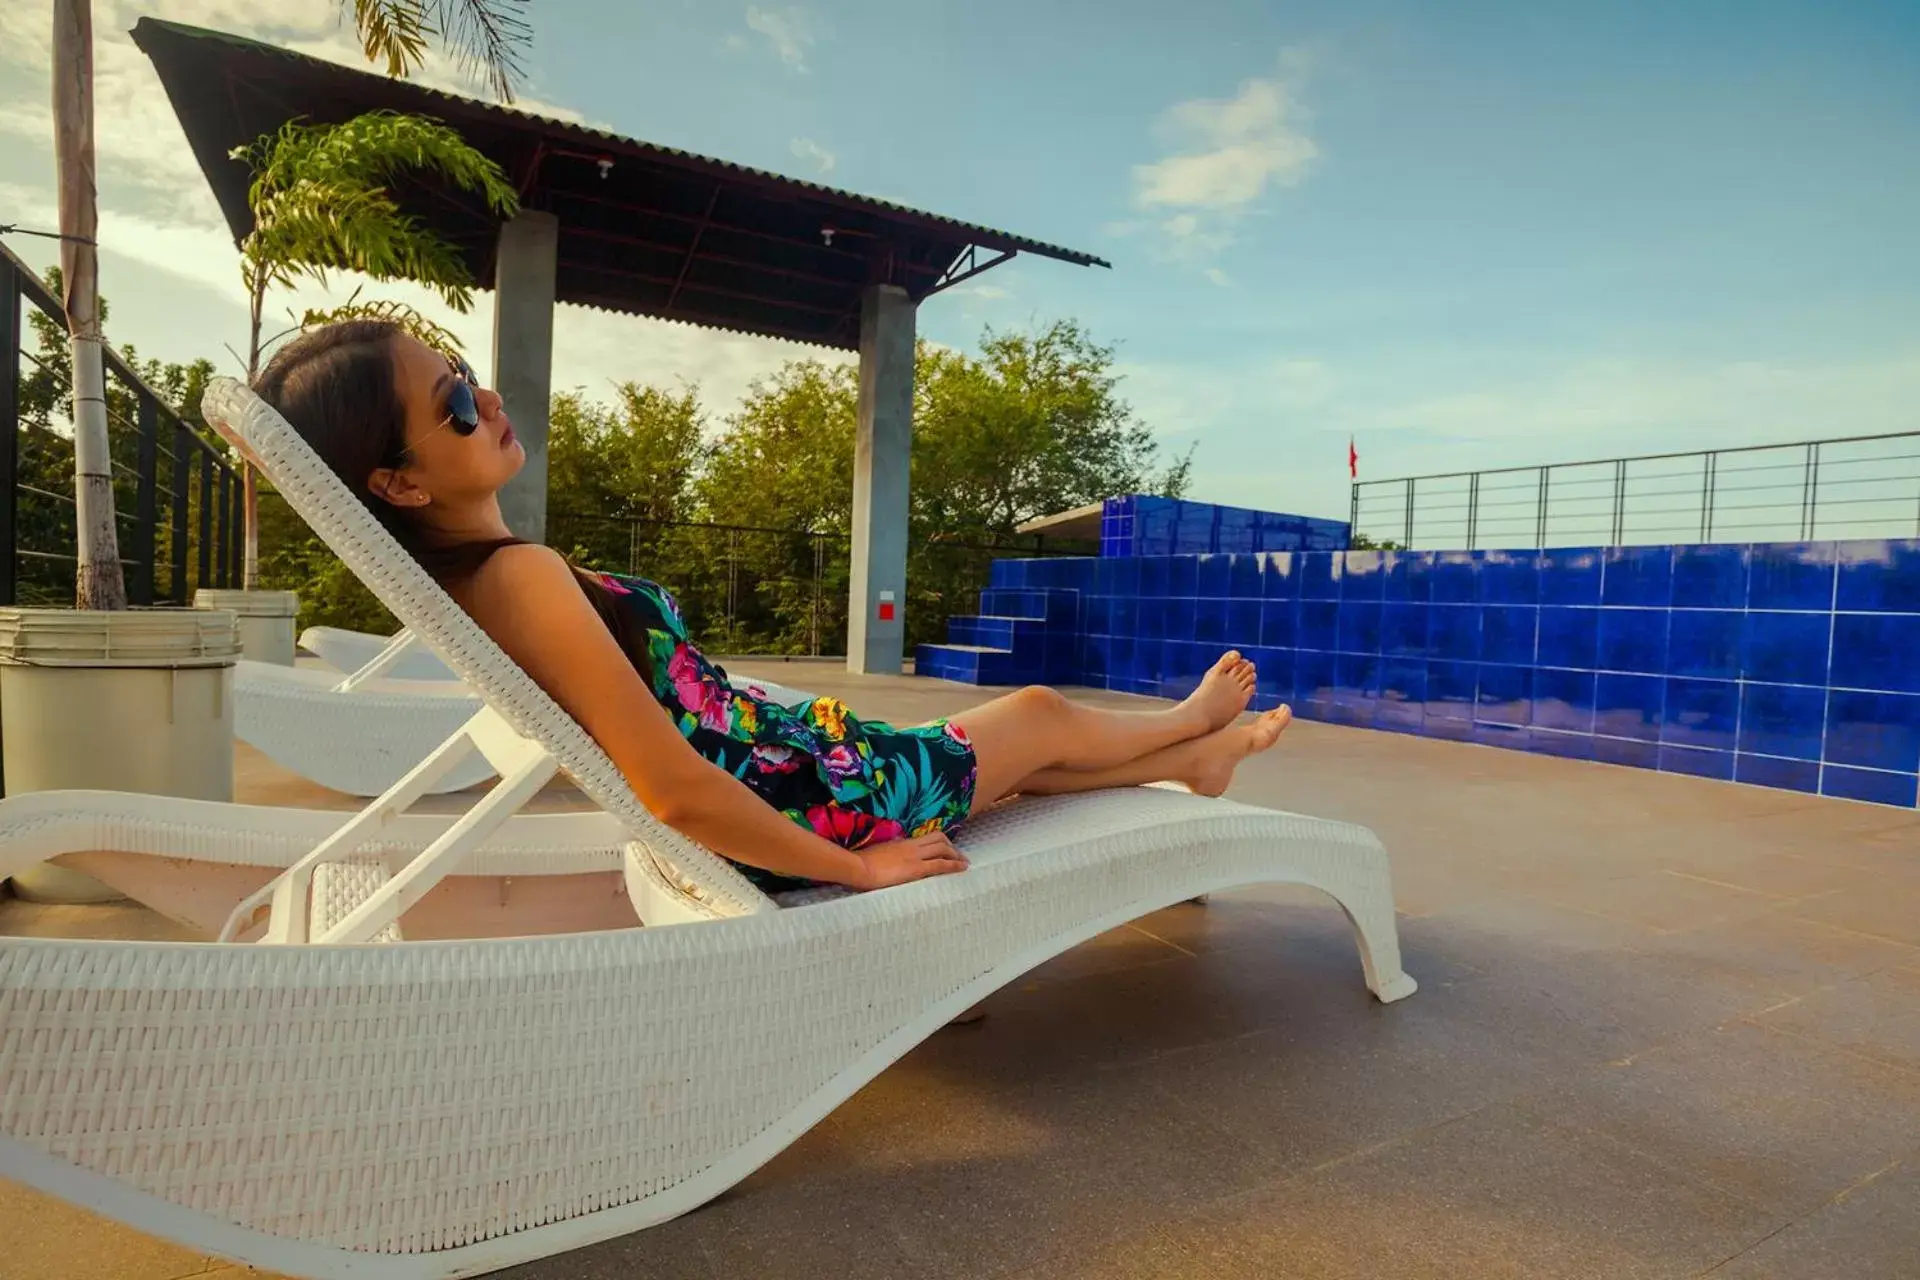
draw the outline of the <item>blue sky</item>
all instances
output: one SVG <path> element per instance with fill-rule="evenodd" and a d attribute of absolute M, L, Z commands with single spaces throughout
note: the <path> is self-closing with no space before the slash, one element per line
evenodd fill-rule
<path fill-rule="evenodd" d="M 528 96 L 535 105 L 663 143 L 804 176 L 1095 252 L 1115 262 L 1112 272 L 1023 258 L 926 305 L 921 332 L 964 349 L 987 323 L 1013 328 L 1070 314 L 1120 349 L 1128 397 L 1174 449 L 1196 443 L 1195 497 L 1330 515 L 1345 511 L 1346 439 L 1357 438 L 1363 477 L 1920 427 L 1920 6 L 1912 3 L 1359 3 L 913 2 L 564 4 L 536 0 Z M 151 113 L 151 70 L 112 45 L 139 12 L 152 11 L 352 59 L 326 0 L 193 0 L 149 6 L 101 0 L 103 175 L 119 146 L 125 175 L 102 178 L 108 291 L 124 319 L 114 336 L 163 353 L 208 333 L 238 344 L 232 265 L 189 166 L 169 112 Z M 722 411 L 753 376 L 804 350 L 583 314 L 568 319 L 561 381 L 697 378 Z M 50 203 L 43 77 L 18 39 L 0 77 L 0 212 Z M 485 310 L 463 319 L 484 346 Z"/>

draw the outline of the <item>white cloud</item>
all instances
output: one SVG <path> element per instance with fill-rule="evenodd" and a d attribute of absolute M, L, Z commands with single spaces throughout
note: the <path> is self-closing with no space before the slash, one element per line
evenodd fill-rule
<path fill-rule="evenodd" d="M 1219 287 L 1231 287 L 1231 281 L 1227 274 L 1221 269 L 1217 267 L 1207 267 L 1204 273 L 1209 281 Z"/>
<path fill-rule="evenodd" d="M 1154 129 L 1168 154 L 1133 169 L 1133 204 L 1148 215 L 1157 215 L 1164 248 L 1174 258 L 1191 262 L 1212 257 L 1231 241 L 1236 223 L 1254 210 L 1272 186 L 1299 183 L 1319 156 L 1319 148 L 1303 127 L 1303 113 L 1294 89 L 1302 63 L 1297 56 L 1283 55 L 1283 70 L 1274 76 L 1245 80 L 1232 98 L 1188 100 L 1165 111 Z M 1112 231 L 1132 230 L 1131 224 L 1116 224 Z"/>
<path fill-rule="evenodd" d="M 757 6 L 748 6 L 744 19 L 748 28 L 766 39 L 784 65 L 799 73 L 807 73 L 806 54 L 816 41 L 811 22 L 805 10 L 791 6 L 780 9 L 763 9 Z"/>
<path fill-rule="evenodd" d="M 243 347 L 246 334 L 235 247 L 151 64 L 126 34 L 140 16 L 148 14 L 242 34 L 360 69 L 368 66 L 334 0 L 94 0 L 96 131 L 103 291 L 114 305 L 110 337 L 172 360 L 205 355 L 225 372 L 237 372 L 225 347 Z M 851 359 L 843 353 L 562 305 L 555 318 L 554 386 L 605 394 L 614 382 L 633 380 L 670 386 L 686 380 L 701 384 L 704 402 L 716 416 L 731 412 L 752 381 L 793 358 Z M 0 2 L 0 134 L 37 152 L 43 161 L 10 167 L 0 186 L 0 215 L 25 225 L 50 228 L 57 220 L 47 72 L 51 29 L 45 7 Z M 285 325 L 288 311 L 338 304 L 363 284 L 364 295 L 408 303 L 451 330 L 485 371 L 491 342 L 493 296 L 478 292 L 473 312 L 459 316 L 418 285 L 372 282 L 341 273 L 323 290 L 308 284 L 269 296 L 268 332 Z M 449 59 L 434 55 L 415 77 L 437 87 L 484 97 L 484 89 Z M 578 110 L 528 96 L 517 105 L 540 114 L 580 120 Z M 191 313 L 190 333 L 179 329 L 182 313 Z"/>
<path fill-rule="evenodd" d="M 812 165 L 818 174 L 824 175 L 833 171 L 837 162 L 836 155 L 812 139 L 803 137 L 791 139 L 790 150 L 795 157 Z"/>

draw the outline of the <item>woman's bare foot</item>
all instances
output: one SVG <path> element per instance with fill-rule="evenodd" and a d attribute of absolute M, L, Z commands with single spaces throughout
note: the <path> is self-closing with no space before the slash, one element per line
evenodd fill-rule
<path fill-rule="evenodd" d="M 1204 676 L 1198 688 L 1182 702 L 1181 709 L 1192 714 L 1201 734 L 1215 732 L 1231 724 L 1248 706 L 1254 693 L 1256 674 L 1254 664 L 1235 649 L 1223 655 Z"/>
<path fill-rule="evenodd" d="M 1199 756 L 1192 774 L 1181 779 L 1195 794 L 1217 797 L 1225 793 L 1240 762 L 1274 746 L 1293 718 L 1290 709 L 1285 705 L 1262 714 L 1249 724 L 1228 726 L 1194 743 Z"/>

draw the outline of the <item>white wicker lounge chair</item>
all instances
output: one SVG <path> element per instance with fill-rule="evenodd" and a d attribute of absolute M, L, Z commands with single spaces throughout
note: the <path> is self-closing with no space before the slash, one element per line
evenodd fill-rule
<path fill-rule="evenodd" d="M 308 628 L 301 643 L 317 642 L 322 658 L 342 667 L 337 672 L 241 660 L 235 673 L 235 735 L 289 771 L 335 791 L 369 798 L 385 792 L 481 709 L 481 699 L 432 654 L 420 648 L 404 630 L 392 639 L 330 628 Z M 453 767 L 428 789 L 428 795 L 463 790 L 495 776 L 485 756 L 475 755 Z M 771 683 L 756 681 L 774 700 L 790 704 L 812 695 Z"/>
<path fill-rule="evenodd" d="M 1018 802 L 986 814 L 962 830 L 971 869 L 872 894 L 831 894 L 782 910 L 727 864 L 653 820 L 599 748 L 429 580 L 272 411 L 230 379 L 208 389 L 207 414 L 243 431 L 276 487 L 383 601 L 489 704 L 459 737 L 256 897 L 271 908 L 268 938 L 337 945 L 232 946 L 0 940 L 0 1171 L 156 1234 L 273 1269 L 308 1276 L 438 1277 L 476 1274 L 650 1226 L 694 1208 L 750 1174 L 926 1035 L 1033 965 L 1124 921 L 1202 892 L 1258 882 L 1294 882 L 1325 890 L 1354 923 L 1367 985 L 1384 1001 L 1414 991 L 1400 965 L 1387 858 L 1364 829 L 1151 787 Z M 346 945 L 377 938 L 537 784 L 561 768 L 634 836 L 624 849 L 625 881 L 641 920 L 653 927 L 522 939 Z M 366 877 L 369 894 L 317 935 L 309 931 L 308 877 L 378 831 L 434 773 L 474 749 L 492 759 L 504 781 L 401 871 Z"/>

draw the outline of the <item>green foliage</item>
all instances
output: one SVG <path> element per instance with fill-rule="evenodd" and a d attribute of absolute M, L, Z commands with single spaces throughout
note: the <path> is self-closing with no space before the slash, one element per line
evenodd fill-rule
<path fill-rule="evenodd" d="M 1355 531 L 1350 533 L 1349 548 L 1359 550 L 1384 550 L 1391 551 L 1406 549 L 1403 545 L 1391 539 L 1376 539 L 1363 532 Z"/>
<path fill-rule="evenodd" d="M 518 211 L 518 196 L 498 165 L 466 143 L 457 131 L 431 118 L 376 110 L 333 125 L 309 125 L 296 120 L 230 153 L 248 164 L 254 175 L 248 194 L 255 225 L 241 245 L 243 278 L 250 296 L 258 299 L 269 286 L 290 287 L 302 274 L 324 283 L 328 270 L 352 270 L 379 280 L 409 279 L 433 288 L 452 309 L 463 313 L 471 307 L 472 279 L 458 250 L 399 208 L 388 187 L 407 178 L 432 177 L 459 191 L 477 195 L 494 214 L 506 219 Z"/>
<path fill-rule="evenodd" d="M 429 36 L 448 35 L 456 55 L 466 67 L 481 70 L 496 96 L 509 103 L 514 99 L 514 83 L 522 73 L 518 54 L 531 37 L 531 27 L 518 15 L 526 0 L 350 0 L 356 26 L 367 60 L 385 64 L 388 75 L 403 78 L 422 63 Z M 340 0 L 344 10 L 349 0 Z"/>

